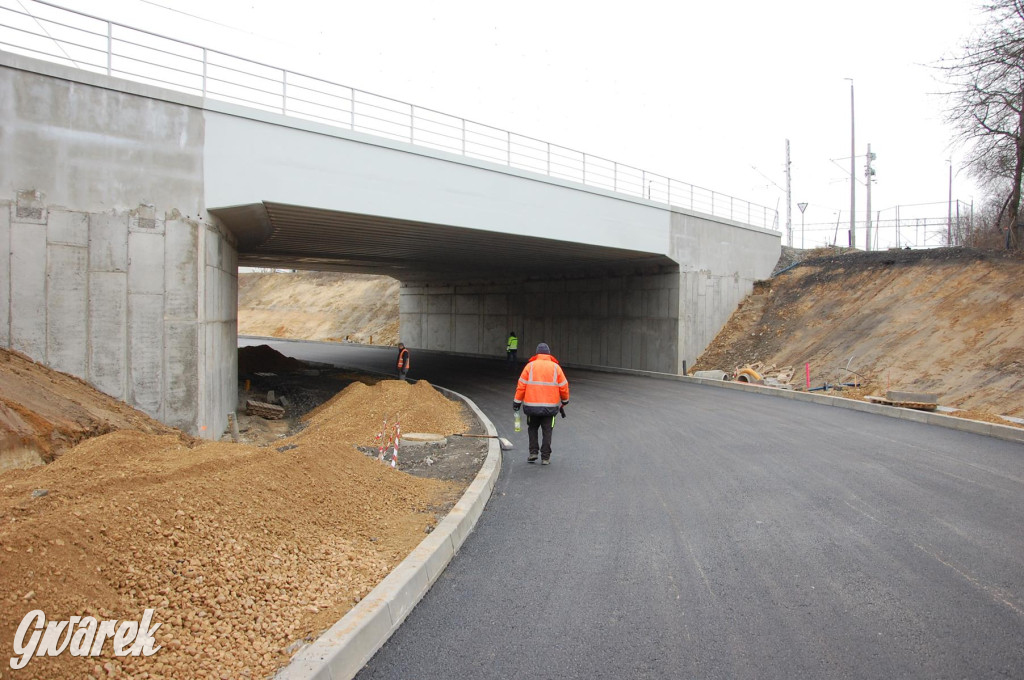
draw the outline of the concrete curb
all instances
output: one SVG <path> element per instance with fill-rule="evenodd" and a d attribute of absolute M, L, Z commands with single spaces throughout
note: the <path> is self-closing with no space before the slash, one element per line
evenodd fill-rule
<path fill-rule="evenodd" d="M 1014 442 L 1024 443 L 1024 428 L 973 420 L 907 408 L 875 404 L 847 398 L 777 388 L 753 384 L 635 370 L 606 367 L 580 367 L 578 368 L 599 372 L 612 373 L 671 380 L 727 389 L 732 389 L 859 411 L 966 432 L 988 436 Z"/>
<path fill-rule="evenodd" d="M 382 581 L 355 607 L 316 640 L 299 651 L 288 665 L 275 675 L 275 680 L 347 680 L 355 676 L 397 629 L 443 571 L 475 526 L 490 496 L 501 468 L 501 452 L 497 439 L 490 439 L 486 458 L 479 472 L 460 500 L 431 533 Z M 442 392 L 463 400 L 483 423 L 488 435 L 497 436 L 496 428 L 471 400 L 453 391 L 435 386 Z"/>

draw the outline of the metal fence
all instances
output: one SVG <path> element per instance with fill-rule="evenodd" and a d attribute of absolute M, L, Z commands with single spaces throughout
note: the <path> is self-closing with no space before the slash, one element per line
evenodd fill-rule
<path fill-rule="evenodd" d="M 19 9 L 0 5 L 0 47 L 8 51 L 104 74 L 316 122 L 482 160 L 766 228 L 779 230 L 777 210 L 582 152 L 437 111 L 141 30 L 35 0 L 18 0 Z"/>

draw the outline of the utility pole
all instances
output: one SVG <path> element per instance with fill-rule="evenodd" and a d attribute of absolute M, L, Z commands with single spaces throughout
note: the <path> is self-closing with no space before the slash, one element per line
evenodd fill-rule
<path fill-rule="evenodd" d="M 786 225 L 787 233 L 787 245 L 793 248 L 792 217 L 792 209 L 791 176 L 790 144 L 790 140 L 786 139 L 785 150 L 785 160 L 787 215 L 787 221 Z"/>
<path fill-rule="evenodd" d="M 855 195 L 856 175 L 855 160 L 856 156 L 855 151 L 854 93 L 854 82 L 852 78 L 844 78 L 850 81 L 851 138 L 850 201 L 850 227 L 849 246 L 852 248 L 856 247 L 855 222 Z"/>
<path fill-rule="evenodd" d="M 872 161 L 876 158 L 872 152 L 870 142 L 867 146 L 867 156 L 865 173 L 866 177 L 866 251 L 872 250 L 872 230 L 871 207 L 871 185 L 875 172 L 871 165 Z"/>

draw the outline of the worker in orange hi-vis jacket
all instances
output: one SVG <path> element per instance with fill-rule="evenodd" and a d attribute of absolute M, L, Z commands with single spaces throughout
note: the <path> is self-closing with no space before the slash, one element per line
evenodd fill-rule
<path fill-rule="evenodd" d="M 409 350 L 405 347 L 404 343 L 399 343 L 398 346 L 399 351 L 397 361 L 397 369 L 398 379 L 405 380 L 410 366 L 410 359 Z"/>
<path fill-rule="evenodd" d="M 534 463 L 540 455 L 542 465 L 548 465 L 550 461 L 552 432 L 556 416 L 561 412 L 564 418 L 564 406 L 568 404 L 570 395 L 568 382 L 558 361 L 551 353 L 547 343 L 539 343 L 536 349 L 536 353 L 525 365 L 519 378 L 512 408 L 517 411 L 522 407 L 527 417 L 529 441 L 529 454 L 527 462 Z M 542 433 L 542 442 L 538 445 L 538 428 Z"/>

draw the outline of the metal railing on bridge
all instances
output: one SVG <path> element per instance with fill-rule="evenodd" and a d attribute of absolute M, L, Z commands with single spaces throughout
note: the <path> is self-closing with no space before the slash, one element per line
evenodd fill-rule
<path fill-rule="evenodd" d="M 482 160 L 766 228 L 779 229 L 776 210 L 621 163 L 437 111 L 225 53 L 35 0 L 24 0 L 19 9 L 0 5 L 0 49 L 94 72 L 233 103 Z"/>

